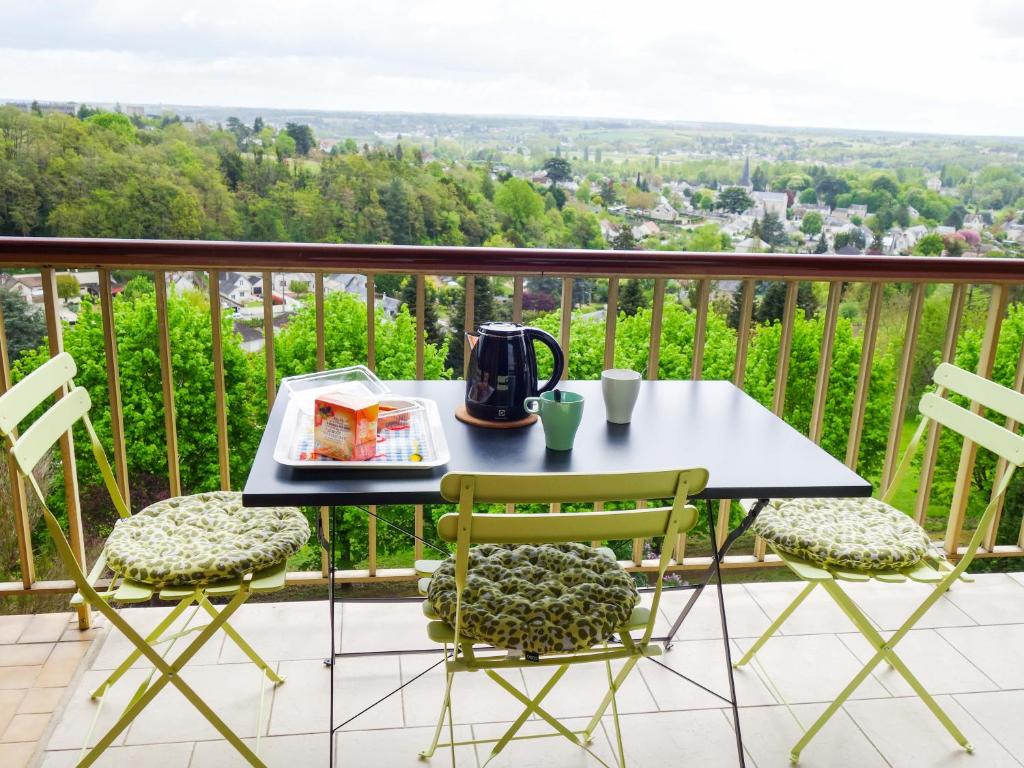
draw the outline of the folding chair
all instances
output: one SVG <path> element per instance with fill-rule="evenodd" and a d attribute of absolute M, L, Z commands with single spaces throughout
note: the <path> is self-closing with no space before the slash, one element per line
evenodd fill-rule
<path fill-rule="evenodd" d="M 442 496 L 459 504 L 458 514 L 445 514 L 437 524 L 440 538 L 457 544 L 455 554 L 443 563 L 421 561 L 416 567 L 433 575 L 420 581 L 430 640 L 444 645 L 446 678 L 443 702 L 432 742 L 421 755 L 430 758 L 438 746 L 451 747 L 454 766 L 456 745 L 494 743 L 488 763 L 513 739 L 534 737 L 515 736 L 529 716 L 537 715 L 555 730 L 542 736 L 563 736 L 605 764 L 587 747 L 606 710 L 611 705 L 619 767 L 626 766 L 615 694 L 642 657 L 660 655 L 661 648 L 651 642 L 665 573 L 679 536 L 693 527 L 698 513 L 686 498 L 704 489 L 708 477 L 705 469 L 607 475 L 539 474 L 446 474 L 441 483 Z M 454 742 L 451 704 L 455 674 L 481 670 L 525 707 L 501 738 Z M 604 662 L 609 686 L 584 730 L 573 732 L 543 707 L 544 699 L 572 665 Z M 651 608 L 639 606 L 635 585 L 609 549 L 572 543 L 664 537 Z M 673 499 L 672 506 L 638 510 L 533 514 L 473 514 L 473 503 L 536 503 L 640 499 Z M 534 666 L 554 668 L 552 676 L 532 698 L 509 682 L 499 671 Z M 548 593 L 531 602 L 515 584 L 536 583 L 543 578 Z M 569 565 L 562 582 L 551 557 Z M 622 619 L 614 622 L 601 610 L 610 604 Z M 449 726 L 449 742 L 438 744 L 446 718 Z M 506 561 L 492 570 L 488 556 Z M 572 595 L 587 594 L 583 603 L 571 603 Z M 623 660 L 621 669 L 613 675 L 612 660 Z M 583 569 L 602 574 L 599 579 L 582 575 Z M 501 584 L 487 585 L 489 574 Z M 602 614 L 609 625 L 596 626 Z M 642 630 L 642 636 L 634 638 L 630 632 Z M 547 595 L 560 595 L 546 602 Z"/>
<path fill-rule="evenodd" d="M 284 681 L 249 645 L 227 621 L 252 594 L 277 591 L 285 586 L 286 560 L 225 579 L 181 586 L 162 586 L 114 574 L 104 592 L 94 587 L 109 569 L 106 547 L 87 576 L 78 562 L 34 475 L 34 468 L 55 442 L 80 422 L 84 425 L 107 490 L 122 522 L 131 518 L 130 510 L 115 481 L 104 452 L 88 415 L 90 400 L 87 390 L 73 385 L 76 366 L 71 356 L 64 352 L 43 365 L 0 397 L 0 432 L 7 438 L 20 475 L 31 485 L 41 504 L 45 521 L 59 557 L 78 588 L 71 605 L 90 604 L 135 646 L 131 653 L 90 696 L 100 701 L 93 723 L 94 728 L 107 691 L 142 656 L 154 666 L 148 677 L 140 684 L 114 726 L 88 750 L 92 732 L 90 727 L 78 766 L 91 766 L 162 689 L 171 683 L 252 766 L 265 766 L 254 751 L 248 747 L 182 678 L 181 670 L 218 630 L 223 630 L 275 685 Z M 147 602 L 155 596 L 178 604 L 146 637 L 130 625 L 111 604 Z M 64 394 L 18 437 L 17 426 L 58 390 Z M 194 634 L 192 641 L 170 663 L 164 658 L 178 640 Z M 211 504 L 238 503 L 237 494 L 212 494 Z M 191 606 L 192 612 L 182 629 L 168 633 L 175 621 Z M 200 609 L 211 616 L 208 624 L 189 626 Z M 308 524 L 298 510 L 283 508 L 277 512 L 302 517 L 308 539 Z M 231 598 L 220 611 L 211 602 L 211 598 Z M 203 502 L 202 495 L 171 500 L 184 503 Z M 265 680 L 258 715 L 258 723 L 263 720 Z M 163 654 L 156 648 L 165 644 Z"/>
<path fill-rule="evenodd" d="M 890 483 L 879 500 L 817 499 L 782 501 L 762 512 L 753 529 L 765 538 L 790 570 L 808 584 L 734 666 L 746 665 L 814 589 L 821 585 L 876 651 L 872 657 L 796 743 L 791 752 L 791 762 L 796 763 L 802 750 L 882 660 L 897 670 L 962 748 L 973 751 L 967 739 L 893 650 L 936 601 L 965 573 L 995 516 L 1015 470 L 1024 463 L 1024 438 L 942 397 L 947 389 L 1019 423 L 1024 422 L 1024 395 L 949 364 L 941 364 L 933 376 L 938 391 L 924 395 L 920 404 L 922 419 Z M 930 420 L 935 422 L 1001 457 L 1006 463 L 973 536 L 955 567 L 930 542 L 925 532 L 913 520 L 888 505 L 901 483 Z M 888 639 L 883 638 L 859 606 L 841 589 L 840 582 L 865 582 L 872 578 L 883 583 L 924 582 L 935 588 Z M 805 534 L 814 539 L 815 532 L 780 529 L 798 523 L 801 512 L 811 517 L 824 511 L 833 520 L 863 522 L 866 514 L 877 523 L 887 513 L 906 533 L 911 526 L 923 544 L 917 558 L 901 556 L 897 542 L 878 538 L 876 551 L 869 543 L 859 546 L 839 545 L 826 534 L 813 541 L 800 539 Z M 885 552 L 885 558 L 877 560 L 878 551 Z"/>

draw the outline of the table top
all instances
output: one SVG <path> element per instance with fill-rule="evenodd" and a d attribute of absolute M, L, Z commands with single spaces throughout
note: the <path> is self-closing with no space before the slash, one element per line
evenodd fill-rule
<path fill-rule="evenodd" d="M 287 403 L 287 391 L 279 392 L 243 492 L 243 503 L 248 506 L 442 503 L 438 481 L 447 472 L 557 472 L 600 473 L 698 467 L 709 469 L 709 484 L 697 498 L 722 499 L 834 496 L 870 496 L 870 484 L 728 381 L 643 381 L 631 424 L 619 425 L 606 422 L 600 381 L 566 381 L 560 388 L 585 396 L 584 414 L 572 452 L 546 450 L 541 423 L 518 429 L 489 429 L 470 426 L 455 419 L 454 410 L 464 401 L 465 381 L 391 381 L 386 384 L 396 394 L 436 400 L 452 457 L 447 465 L 423 470 L 303 469 L 279 465 L 272 456 Z"/>

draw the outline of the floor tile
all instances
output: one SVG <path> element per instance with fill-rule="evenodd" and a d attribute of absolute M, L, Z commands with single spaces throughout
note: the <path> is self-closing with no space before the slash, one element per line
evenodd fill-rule
<path fill-rule="evenodd" d="M 10 721 L 18 712 L 21 704 L 27 692 L 20 690 L 0 690 L 0 734 L 2 734 Z"/>
<path fill-rule="evenodd" d="M 652 659 L 639 662 L 639 669 L 660 710 L 674 710 L 704 708 L 720 708 L 728 705 L 719 698 L 682 679 L 659 665 L 664 664 L 723 696 L 729 697 L 727 669 L 722 639 L 676 642 L 670 651 Z M 754 671 L 749 667 L 733 671 L 740 706 L 766 705 L 778 703 Z M 738 649 L 733 645 L 733 659 L 739 658 Z"/>
<path fill-rule="evenodd" d="M 257 728 L 261 686 L 264 680 L 263 673 L 250 663 L 200 666 L 189 665 L 182 672 L 182 678 L 239 737 L 255 736 Z M 129 745 L 212 739 L 219 738 L 219 734 L 198 710 L 172 685 L 167 685 L 130 725 L 125 743 Z M 261 727 L 265 733 L 267 716 L 265 708 Z M 268 698 L 270 684 L 268 680 Z"/>
<path fill-rule="evenodd" d="M 452 691 L 452 707 L 455 722 L 461 724 L 471 723 L 513 721 L 521 713 L 523 706 L 483 672 L 465 673 L 455 675 Z M 445 678 L 442 666 L 438 666 L 410 684 L 401 692 L 406 726 L 431 726 L 437 723 L 444 694 Z M 401 662 L 403 684 L 407 682 L 439 660 L 439 655 L 402 655 Z M 500 673 L 522 691 L 526 687 L 519 670 L 511 669 Z"/>
<path fill-rule="evenodd" d="M 848 713 L 894 768 L 946 768 L 952 766 L 999 768 L 1010 765 L 1019 768 L 1020 764 L 1001 746 L 949 696 L 938 696 L 936 701 L 965 734 L 976 751 L 971 755 L 958 745 L 937 719 L 918 698 L 905 698 L 848 702 L 845 706 Z"/>
<path fill-rule="evenodd" d="M 730 637 L 759 637 L 770 624 L 770 619 L 742 584 L 726 584 L 724 589 L 727 620 Z M 705 589 L 686 618 L 676 639 L 680 640 L 722 638 L 721 623 L 717 588 L 712 585 Z M 692 595 L 690 591 L 663 592 L 661 603 L 661 610 L 671 626 Z"/>
<path fill-rule="evenodd" d="M 1024 728 L 1022 728 L 1021 713 L 1024 709 L 1024 691 L 1004 691 L 1006 692 L 962 694 L 954 697 L 958 704 L 962 707 L 989 733 L 1001 743 L 1008 751 L 1019 759 L 1024 758 Z M 969 738 L 974 738 L 973 733 L 967 733 Z"/>
<path fill-rule="evenodd" d="M 555 717 L 592 717 L 608 689 L 608 677 L 606 668 L 603 663 L 573 665 L 544 699 L 542 706 Z M 657 704 L 635 666 L 616 694 L 619 712 L 651 712 L 657 710 Z M 529 697 L 534 697 L 552 676 L 555 668 L 527 667 L 522 669 Z M 612 676 L 620 672 L 622 662 L 612 662 Z M 502 692 L 505 697 L 511 699 L 509 694 Z"/>
<path fill-rule="evenodd" d="M 735 768 L 737 761 L 734 732 L 723 710 L 690 710 L 692 711 L 628 715 L 621 716 L 622 736 L 627 764 L 633 766 L 665 766 L 682 764 L 704 768 Z M 614 742 L 613 723 L 605 717 L 604 725 L 607 737 Z"/>
<path fill-rule="evenodd" d="M 873 581 L 858 583 L 842 583 L 842 588 L 877 625 L 886 630 L 897 630 L 935 589 L 931 585 L 908 581 L 899 585 Z M 915 622 L 914 627 L 920 629 L 974 625 L 975 621 L 943 596 L 928 611 Z"/>
<path fill-rule="evenodd" d="M 37 614 L 33 616 L 19 638 L 18 643 L 50 643 L 59 641 L 68 626 L 72 613 L 52 613 L 50 614 Z"/>
<path fill-rule="evenodd" d="M 116 721 L 139 685 L 146 677 L 145 670 L 129 670 L 106 694 L 102 704 L 88 695 L 108 677 L 109 670 L 86 671 L 76 683 L 59 718 L 58 726 L 53 731 L 45 748 L 53 750 L 77 750 L 81 748 L 99 708 L 100 712 L 93 733 L 91 743 L 95 743 Z M 114 745 L 123 744 L 124 731 L 114 740 Z"/>
<path fill-rule="evenodd" d="M 328 730 L 329 684 L 331 674 L 320 659 L 280 662 L 279 671 L 287 680 L 275 688 L 269 730 L 270 735 L 297 734 Z M 378 699 L 395 690 L 401 683 L 400 663 L 397 656 L 338 659 L 335 668 L 335 726 L 355 715 Z M 402 695 L 397 693 L 360 716 L 344 729 L 349 730 L 364 730 L 376 728 L 399 728 L 403 726 Z"/>
<path fill-rule="evenodd" d="M 554 733 L 551 737 L 513 741 L 506 745 L 500 754 L 488 763 L 488 768 L 569 768 L 598 768 L 602 765 L 595 755 L 609 765 L 615 766 L 615 758 L 603 729 L 599 723 L 587 750 L 571 743 L 563 736 L 556 733 L 548 723 L 540 721 L 527 721 L 516 735 L 531 736 Z M 499 739 L 511 723 L 493 723 L 472 725 L 474 739 Z M 493 745 L 489 744 L 476 745 L 477 760 L 481 765 L 489 758 Z M 588 719 L 569 719 L 561 722 L 572 731 L 580 731 L 588 725 Z"/>
<path fill-rule="evenodd" d="M 330 640 L 327 604 L 323 601 L 313 602 L 290 602 L 249 604 L 244 606 L 231 618 L 230 623 L 261 657 L 268 661 L 311 659 L 321 660 L 329 655 L 329 644 Z M 222 663 L 233 663 L 246 662 L 248 658 L 231 638 L 225 638 L 219 658 Z"/>
<path fill-rule="evenodd" d="M 792 712 L 783 706 L 741 708 L 740 718 L 745 747 L 752 757 L 758 768 L 791 768 L 790 752 L 802 735 L 804 730 L 814 722 L 826 708 L 827 704 L 802 704 L 792 706 Z M 801 753 L 799 764 L 800 768 L 883 768 L 888 764 L 844 710 L 840 709 L 826 724 Z"/>
<path fill-rule="evenodd" d="M 939 633 L 962 654 L 1003 689 L 1024 688 L 1024 624 L 939 629 Z"/>
<path fill-rule="evenodd" d="M 854 627 L 850 620 L 821 587 L 814 589 L 780 628 L 780 634 L 793 635 L 850 632 Z M 744 586 L 769 618 L 769 623 L 784 611 L 806 585 L 802 582 L 773 582 L 752 584 Z"/>
<path fill-rule="evenodd" d="M 13 645 L 4 649 L 0 654 L 0 667 L 43 665 L 54 646 L 54 643 L 30 643 Z"/>
<path fill-rule="evenodd" d="M 152 746 L 113 747 L 105 751 L 94 765 L 98 768 L 188 768 L 193 749 L 193 743 L 178 743 Z M 78 762 L 79 750 L 46 751 L 41 768 L 73 768 Z"/>
<path fill-rule="evenodd" d="M 863 666 L 836 635 L 802 635 L 798 636 L 776 636 L 765 645 L 750 663 L 753 671 L 765 676 L 776 686 L 784 701 L 791 703 L 831 702 Z M 886 690 L 873 678 L 869 677 L 853 693 L 854 698 L 887 696 Z M 740 639 L 735 642 L 744 651 L 754 643 L 748 639 Z"/>
<path fill-rule="evenodd" d="M 41 666 L 18 666 L 14 667 L 0 667 L 0 690 L 21 689 L 26 689 L 32 687 L 42 668 Z"/>
<path fill-rule="evenodd" d="M 944 597 L 979 624 L 991 624 L 1024 623 L 1024 584 L 1013 579 L 1007 574 L 975 574 L 973 583 L 956 583 Z"/>
<path fill-rule="evenodd" d="M 92 662 L 91 668 L 113 670 L 136 648 L 125 636 L 112 627 L 102 641 L 102 645 L 96 657 Z M 168 607 L 147 608 L 124 608 L 119 614 L 144 636 L 148 635 L 167 615 L 172 609 Z M 199 651 L 189 663 L 202 665 L 217 663 L 224 637 L 223 632 L 218 632 Z M 176 642 L 169 656 L 172 657 L 184 649 L 186 643 L 195 638 L 195 633 Z M 152 665 L 143 658 L 139 658 L 133 665 L 138 668 L 148 668 Z M 180 616 L 170 631 L 181 628 L 184 624 L 186 618 Z M 191 624 L 205 623 L 205 613 L 201 615 L 197 613 Z M 184 617 L 188 616 L 192 608 L 185 611 Z"/>
<path fill-rule="evenodd" d="M 41 714 L 18 714 L 13 717 L 4 731 L 0 735 L 0 742 L 37 742 L 42 736 L 51 718 L 49 713 Z"/>
<path fill-rule="evenodd" d="M 428 746 L 433 735 L 433 728 L 406 728 L 399 730 L 380 730 L 358 731 L 338 733 L 335 768 L 363 768 L 367 766 L 387 766 L 391 768 L 421 768 L 432 766 L 446 768 L 451 765 L 451 748 L 439 748 L 430 759 L 419 758 L 419 753 Z M 461 768 L 472 768 L 477 765 L 472 746 L 456 747 L 456 764 Z M 472 738 L 470 727 L 457 725 L 454 729 L 455 741 L 464 741 Z M 446 727 L 441 739 L 448 740 Z"/>
<path fill-rule="evenodd" d="M 908 633 L 896 646 L 895 651 L 911 671 L 931 694 L 937 694 L 999 690 L 999 686 L 953 647 L 935 630 L 916 630 Z M 893 696 L 913 696 L 913 690 L 900 674 L 883 661 L 875 669 L 873 674 Z M 855 653 L 862 663 L 866 663 L 874 654 L 874 650 L 863 636 L 855 633 L 840 636 L 841 640 Z"/>
<path fill-rule="evenodd" d="M 26 691 L 24 697 L 18 707 L 18 713 L 49 713 L 55 710 L 65 694 L 65 688 L 34 688 Z"/>
<path fill-rule="evenodd" d="M 312 734 L 279 736 L 260 739 L 258 756 L 271 768 L 278 766 L 291 766 L 295 768 L 327 766 L 329 754 L 328 736 L 325 732 Z M 190 768 L 250 768 L 250 764 L 246 761 L 233 745 L 223 740 L 196 742 Z M 255 739 L 244 739 L 246 745 L 253 750 L 257 749 Z M 369 762 L 367 765 L 380 765 Z"/>
<path fill-rule="evenodd" d="M 1024 571 L 1015 572 L 1006 574 L 1009 578 L 1024 586 Z"/>
<path fill-rule="evenodd" d="M 92 644 L 86 641 L 79 642 L 63 642 L 56 645 L 43 666 L 35 683 L 36 687 L 65 687 L 69 685 L 77 670 L 82 659 Z"/>
<path fill-rule="evenodd" d="M 345 603 L 340 621 L 341 629 L 341 650 L 348 652 L 395 650 L 415 650 L 431 648 L 437 645 L 428 640 L 426 633 L 426 622 L 419 601 L 399 602 L 388 605 L 365 601 Z M 327 621 L 325 605 L 323 621 Z"/>
<path fill-rule="evenodd" d="M 12 615 L 0 615 L 0 645 L 12 644 L 18 641 L 19 638 L 32 619 L 32 614 L 16 614 Z"/>
<path fill-rule="evenodd" d="M 36 745 L 33 743 L 10 743 L 8 744 L 0 744 L 0 764 L 6 768 L 26 768 L 30 763 L 35 751 Z M 68 765 L 74 765 L 73 762 Z"/>

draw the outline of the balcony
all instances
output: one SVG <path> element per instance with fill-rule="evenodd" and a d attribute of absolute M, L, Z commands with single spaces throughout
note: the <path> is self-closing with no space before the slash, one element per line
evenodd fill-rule
<path fill-rule="evenodd" d="M 230 331 L 218 289 L 223 272 L 255 271 L 271 286 L 276 273 L 303 272 L 314 275 L 307 308 L 311 331 L 307 370 L 361 361 L 385 375 L 406 359 L 410 378 L 436 375 L 436 354 L 426 342 L 426 298 L 432 276 L 465 276 L 452 325 L 473 326 L 478 277 L 491 277 L 507 287 L 510 319 L 529 319 L 528 280 L 555 278 L 558 313 L 547 317 L 567 354 L 569 378 L 582 378 L 624 359 L 651 379 L 668 376 L 728 378 L 871 480 L 885 486 L 913 425 L 916 378 L 922 369 L 952 359 L 1020 389 L 1024 378 L 1020 299 L 1024 268 L 1014 260 L 444 248 L 265 243 L 70 240 L 0 238 L 0 262 L 40 272 L 50 354 L 62 349 L 61 308 L 55 275 L 64 268 L 98 270 L 98 285 L 107 285 L 114 270 L 139 270 L 154 280 L 151 382 L 158 404 L 164 474 L 140 480 L 130 450 L 138 425 L 138 393 L 124 389 L 122 365 L 131 329 L 117 323 L 119 299 L 102 290 L 95 305 L 97 391 L 92 396 L 111 413 L 105 434 L 119 484 L 138 507 L 153 494 L 242 486 L 247 469 L 238 437 L 258 428 L 281 375 L 292 375 L 298 358 L 279 359 L 273 343 L 251 360 L 262 371 L 261 400 L 252 410 L 231 385 Z M 71 764 L 94 712 L 83 687 L 117 656 L 118 637 L 105 641 L 105 628 L 84 610 L 72 620 L 48 618 L 74 586 L 61 575 L 44 569 L 31 513 L 17 488 L 4 499 L 2 525 L 13 532 L 13 568 L 0 586 L 0 598 L 38 612 L 35 618 L 3 617 L 0 637 L 18 644 L 5 678 L 13 690 L 70 687 L 65 702 L 50 693 L 0 695 L 0 721 L 12 709 L 28 743 L 39 742 L 47 765 Z M 978 574 L 977 580 L 942 599 L 907 642 L 907 661 L 964 721 L 979 752 L 1013 765 L 1024 753 L 1017 726 L 1006 713 L 1021 702 L 1024 586 L 1019 574 Z M 246 605 L 238 622 L 290 679 L 273 696 L 261 732 L 268 764 L 309 763 L 326 752 L 326 611 L 321 598 L 327 562 L 317 554 L 294 563 L 281 602 Z M 785 764 L 795 724 L 777 694 L 794 703 L 797 718 L 815 715 L 852 673 L 862 652 L 846 618 L 823 603 L 804 606 L 783 637 L 768 644 L 765 671 L 743 670 L 740 694 L 751 764 Z M 877 673 L 805 754 L 802 765 L 942 764 L 959 756 L 906 688 Z M 650 665 L 627 696 L 627 744 L 639 765 L 662 765 L 667 753 L 698 757 L 708 764 L 734 765 L 730 722 L 717 701 Z M 978 458 L 972 446 L 951 445 L 933 428 L 899 506 L 922 522 L 955 560 L 1001 467 Z M 430 675 L 350 725 L 338 739 L 343 765 L 413 765 L 441 692 Z M 128 732 L 122 759 L 137 764 L 223 765 L 234 757 L 165 692 Z M 737 649 L 759 634 L 796 588 L 762 541 L 748 536 L 730 554 L 727 598 Z M 396 550 L 392 538 L 370 517 L 336 579 L 356 593 L 409 592 L 422 544 Z M 343 650 L 426 648 L 418 605 L 346 604 Z M 242 734 L 256 735 L 257 675 L 226 647 L 206 650 L 192 674 L 211 686 L 211 701 Z M 409 653 L 340 664 L 341 715 L 427 666 L 430 657 Z M 181 270 L 202 273 L 208 294 L 202 305 L 211 353 L 197 361 L 172 327 L 178 312 L 167 275 Z M 711 595 L 668 659 L 713 688 L 722 688 Z M 978 564 L 990 570 L 1015 570 L 1024 549 L 1019 492 L 984 536 Z M 360 326 L 346 329 L 358 342 L 339 352 L 330 307 L 329 277 L 341 273 L 365 276 Z M 398 350 L 376 286 L 388 274 L 409 275 L 416 295 L 411 347 Z M 204 423 L 210 470 L 196 470 L 196 455 L 178 449 L 194 415 L 180 410 L 185 382 L 205 381 L 214 396 Z M 919 585 L 887 586 L 884 596 L 856 583 L 850 590 L 882 628 L 892 628 L 919 596 Z M 67 482 L 63 496 L 73 545 L 87 567 L 96 555 L 84 492 Z M 728 513 L 718 531 L 694 531 L 675 551 L 671 569 L 681 577 L 707 566 L 710 542 L 727 534 Z M 464 733 L 479 736 L 501 722 L 508 695 L 496 690 L 464 693 L 468 700 L 488 702 L 485 713 L 455 711 Z M 78 663 L 78 632 L 95 644 L 84 657 L 81 678 L 50 686 L 37 682 L 54 658 L 65 672 Z M 573 315 L 575 280 L 596 281 L 610 311 Z M 621 317 L 622 290 L 630 278 L 649 281 L 649 307 Z M 552 764 L 548 742 L 525 742 L 506 764 Z M 751 309 L 772 285 L 781 305 L 773 323 L 754 322 Z M 810 335 L 800 300 L 801 285 L 810 283 L 821 297 Z M 418 506 L 393 512 L 429 536 L 432 510 Z M 630 571 L 651 569 L 639 539 L 619 555 Z M 263 291 L 261 325 L 267 339 L 274 335 L 274 291 Z M 88 458 L 69 447 L 54 463 L 85 468 Z M 159 608 L 125 609 L 140 626 L 152 625 Z M 6 346 L 1 343 L 0 392 L 12 381 Z M 736 322 L 726 325 L 723 285 L 729 283 Z M 850 396 L 841 403 L 834 395 L 841 383 Z M 586 764 L 567 752 L 561 765 Z M 11 765 L 32 750 L 14 748 Z M 562 713 L 576 715 L 568 698 Z"/>

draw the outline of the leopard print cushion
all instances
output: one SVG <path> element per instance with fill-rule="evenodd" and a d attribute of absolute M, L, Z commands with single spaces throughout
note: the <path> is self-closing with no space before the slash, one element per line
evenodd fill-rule
<path fill-rule="evenodd" d="M 292 555 L 309 540 L 310 530 L 305 516 L 296 508 L 243 508 L 241 494 L 236 492 L 212 492 L 166 499 L 149 506 L 132 516 L 118 521 L 106 544 L 107 560 L 112 570 L 123 576 L 159 587 L 197 585 L 235 577 L 278 563 Z"/>
<path fill-rule="evenodd" d="M 634 581 L 615 560 L 591 547 L 573 543 L 540 545 L 505 545 L 483 544 L 470 549 L 468 574 L 462 597 L 461 635 L 503 649 L 537 653 L 559 653 L 585 649 L 603 641 L 626 623 L 639 599 Z M 439 617 L 454 627 L 456 606 L 455 559 L 452 555 L 437 568 L 429 584 L 427 597 Z"/>
<path fill-rule="evenodd" d="M 882 501 L 872 498 L 809 498 L 784 500 L 778 504 L 770 504 L 761 511 L 753 524 L 753 530 L 780 551 L 803 558 L 823 567 L 833 566 L 853 570 L 884 570 L 906 568 L 919 562 L 931 548 L 927 534 L 913 519 Z"/>

